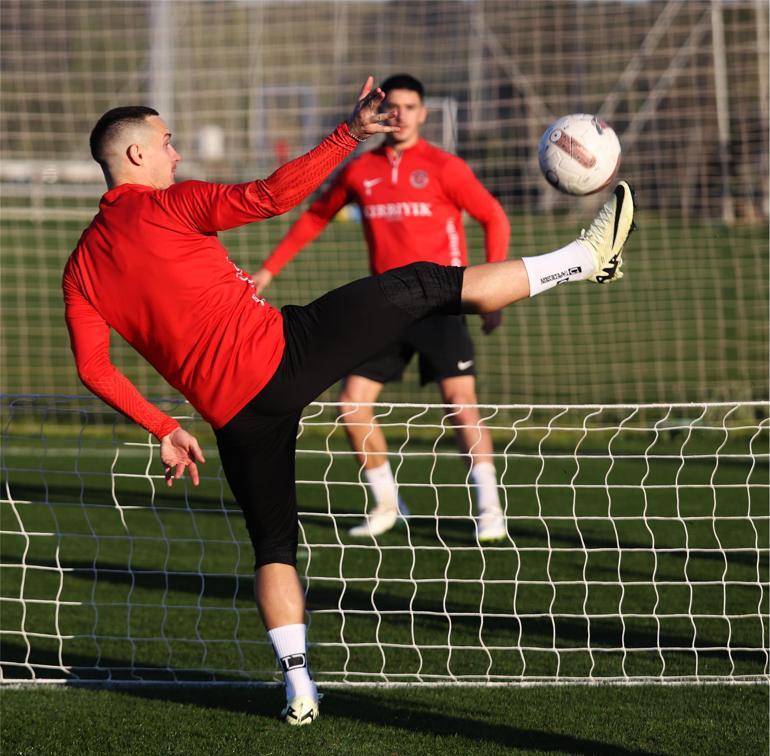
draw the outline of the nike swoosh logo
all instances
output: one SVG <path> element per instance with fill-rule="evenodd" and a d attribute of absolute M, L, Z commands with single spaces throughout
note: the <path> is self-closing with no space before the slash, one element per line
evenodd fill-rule
<path fill-rule="evenodd" d="M 617 236 L 619 221 L 625 197 L 625 191 L 620 183 L 615 190 L 616 199 L 617 198 L 615 215 L 613 233 L 613 247 L 614 247 Z"/>
<path fill-rule="evenodd" d="M 362 182 L 365 191 L 369 192 L 372 188 L 384 180 L 381 177 L 369 180 L 364 179 Z"/>
<path fill-rule="evenodd" d="M 457 366 L 459 370 L 466 370 L 472 366 L 474 361 L 473 360 L 469 360 L 467 361 L 459 361 L 457 362 Z"/>

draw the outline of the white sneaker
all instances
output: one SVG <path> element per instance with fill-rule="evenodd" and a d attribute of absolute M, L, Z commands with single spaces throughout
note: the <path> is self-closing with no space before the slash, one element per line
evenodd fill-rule
<path fill-rule="evenodd" d="M 476 531 L 477 537 L 480 542 L 490 542 L 503 540 L 508 536 L 505 518 L 501 509 L 497 508 L 489 508 L 482 511 L 476 519 Z"/>
<path fill-rule="evenodd" d="M 297 696 L 292 701 L 287 704 L 281 712 L 281 718 L 290 725 L 295 726 L 302 726 L 310 724 L 319 717 L 319 707 L 318 702 L 307 696 Z"/>
<path fill-rule="evenodd" d="M 402 521 L 409 517 L 409 510 L 403 501 L 399 496 L 398 501 L 398 508 L 377 506 L 368 513 L 365 520 L 360 524 L 351 528 L 348 533 L 355 537 L 377 536 L 395 527 L 400 517 Z"/>
<path fill-rule="evenodd" d="M 631 233 L 636 227 L 634 221 L 635 200 L 632 189 L 625 181 L 621 181 L 615 188 L 612 195 L 602 208 L 587 231 L 583 230 L 577 242 L 589 250 L 595 262 L 595 271 L 587 280 L 597 283 L 605 283 L 617 280 L 623 277 L 622 267 L 623 263 L 622 254 L 624 245 Z"/>

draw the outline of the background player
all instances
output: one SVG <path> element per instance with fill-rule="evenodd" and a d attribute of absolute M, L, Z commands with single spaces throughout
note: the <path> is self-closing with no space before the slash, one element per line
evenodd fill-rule
<path fill-rule="evenodd" d="M 382 82 L 386 109 L 396 114 L 392 122 L 400 128 L 386 135 L 385 144 L 349 163 L 338 175 L 327 190 L 297 221 L 254 277 L 258 292 L 265 288 L 289 260 L 318 235 L 344 206 L 353 201 L 360 206 L 371 271 L 376 274 L 419 260 L 461 266 L 469 264 L 461 211 L 466 210 L 484 229 L 486 260 L 492 262 L 506 259 L 509 239 L 509 223 L 500 204 L 481 184 L 464 161 L 423 140 L 419 131 L 428 116 L 422 83 L 409 74 L 398 74 Z M 361 365 L 345 378 L 340 396 L 348 436 L 366 476 L 375 504 L 364 522 L 349 531 L 354 536 L 378 535 L 395 526 L 399 510 L 406 511 L 399 497 L 387 453 L 387 442 L 369 404 L 376 401 L 385 384 L 399 379 L 414 353 L 418 352 L 421 384 L 438 381 L 443 403 L 463 406 L 451 414 L 461 455 L 470 463 L 470 476 L 476 492 L 478 540 L 492 541 L 504 538 L 506 529 L 497 488 L 491 434 L 480 420 L 476 394 L 473 344 L 463 315 L 434 315 L 413 325 L 400 340 Z M 483 313 L 483 333 L 491 333 L 501 322 L 501 312 Z"/>
<path fill-rule="evenodd" d="M 384 95 L 368 78 L 352 115 L 313 150 L 283 166 L 267 179 L 231 185 L 192 181 L 174 183 L 178 160 L 168 127 L 155 110 L 144 107 L 115 108 L 102 116 L 91 134 L 91 153 L 102 167 L 108 187 L 97 213 L 67 261 L 62 282 L 67 323 L 78 374 L 89 390 L 157 436 L 168 485 L 188 470 L 194 485 L 199 483 L 197 464 L 204 461 L 197 439 L 150 403 L 110 361 L 110 329 L 114 329 L 174 386 L 214 428 L 224 473 L 244 516 L 255 555 L 254 597 L 285 677 L 287 702 L 282 714 L 290 724 L 308 724 L 318 716 L 318 696 L 307 665 L 304 592 L 296 571 L 298 532 L 295 471 L 296 435 L 303 407 L 364 360 L 397 339 L 414 322 L 435 313 L 490 312 L 568 280 L 604 281 L 621 278 L 621 253 L 633 221 L 633 201 L 627 184 L 619 185 L 586 234 L 557 251 L 536 257 L 464 268 L 421 262 L 348 284 L 303 307 L 273 308 L 255 292 L 254 282 L 230 260 L 216 232 L 286 212 L 314 190 L 359 142 L 374 133 L 396 131 L 378 111 Z"/>

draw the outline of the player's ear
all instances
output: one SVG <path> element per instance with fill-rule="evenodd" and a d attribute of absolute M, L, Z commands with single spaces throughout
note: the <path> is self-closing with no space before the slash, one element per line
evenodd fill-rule
<path fill-rule="evenodd" d="M 423 105 L 421 108 L 418 120 L 419 125 L 424 124 L 427 118 L 428 114 L 428 108 Z"/>
<path fill-rule="evenodd" d="M 126 150 L 126 155 L 130 163 L 134 165 L 139 166 L 143 163 L 142 153 L 140 145 L 136 144 L 129 144 Z"/>

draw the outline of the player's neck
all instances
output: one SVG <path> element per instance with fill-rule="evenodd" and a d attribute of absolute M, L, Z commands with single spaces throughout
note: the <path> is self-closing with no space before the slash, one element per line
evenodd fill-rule
<path fill-rule="evenodd" d="M 420 135 L 418 134 L 407 141 L 401 142 L 397 142 L 390 139 L 386 139 L 387 146 L 399 155 L 405 151 L 410 149 L 417 145 L 421 139 Z"/>
<path fill-rule="evenodd" d="M 121 173 L 110 174 L 106 173 L 105 176 L 109 191 L 123 185 L 129 184 L 134 185 L 142 185 L 154 188 L 143 176 L 130 172 L 119 172 Z"/>

